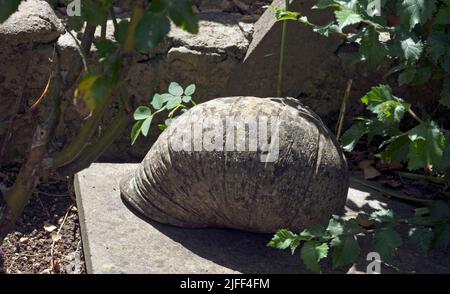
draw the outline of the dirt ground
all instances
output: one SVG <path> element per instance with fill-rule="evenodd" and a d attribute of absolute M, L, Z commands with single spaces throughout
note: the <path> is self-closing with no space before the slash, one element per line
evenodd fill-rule
<path fill-rule="evenodd" d="M 72 184 L 67 180 L 48 179 L 39 186 L 32 199 L 25 209 L 23 217 L 16 225 L 13 231 L 8 235 L 0 249 L 0 273 L 26 273 L 45 274 L 58 273 L 76 274 L 85 273 L 85 269 L 78 217 L 78 213 L 73 194 L 69 190 Z M 18 170 L 18 166 L 5 166 L 0 168 L 0 190 L 5 191 L 12 183 Z"/>

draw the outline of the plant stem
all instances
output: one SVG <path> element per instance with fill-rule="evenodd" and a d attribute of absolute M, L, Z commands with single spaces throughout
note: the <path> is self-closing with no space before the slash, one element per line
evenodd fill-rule
<path fill-rule="evenodd" d="M 420 123 L 424 123 L 424 121 L 410 108 L 409 107 L 408 112 L 414 119 Z"/>
<path fill-rule="evenodd" d="M 405 172 L 401 172 L 397 171 L 398 172 L 393 172 L 396 174 L 402 177 L 403 177 L 414 180 L 426 180 L 433 183 L 438 184 L 447 184 L 448 182 L 448 180 L 444 178 L 417 174 Z"/>
<path fill-rule="evenodd" d="M 347 84 L 347 85 L 342 103 L 339 116 L 338 123 L 336 129 L 336 135 L 338 141 L 340 139 L 343 126 L 344 118 L 345 118 L 346 108 L 349 98 L 352 85 L 353 81 L 351 80 L 349 80 Z"/>
<path fill-rule="evenodd" d="M 287 26 L 288 22 L 284 19 L 282 29 L 282 33 L 280 49 L 279 65 L 278 74 L 277 91 L 277 95 L 278 97 L 282 97 L 283 93 L 283 76 L 285 57 L 286 42 L 287 34 Z M 285 0 L 285 10 L 289 10 L 289 0 Z"/>
<path fill-rule="evenodd" d="M 32 195 L 35 188 L 36 187 L 43 172 L 43 161 L 47 152 L 48 144 L 53 136 L 54 132 L 59 121 L 60 113 L 60 105 L 61 97 L 60 92 L 61 86 L 59 69 L 52 83 L 49 92 L 53 102 L 51 113 L 46 121 L 36 126 L 30 149 L 12 187 L 4 196 L 5 208 L 0 211 L 0 244 L 21 215 L 25 207 Z M 57 59 L 52 61 L 56 63 Z"/>
<path fill-rule="evenodd" d="M 73 162 L 57 171 L 60 175 L 67 176 L 72 175 L 88 167 L 93 162 L 98 159 L 98 158 L 123 131 L 131 120 L 133 117 L 124 111 L 122 113 L 116 116 L 98 142 L 93 143 L 86 147 L 80 155 Z"/>

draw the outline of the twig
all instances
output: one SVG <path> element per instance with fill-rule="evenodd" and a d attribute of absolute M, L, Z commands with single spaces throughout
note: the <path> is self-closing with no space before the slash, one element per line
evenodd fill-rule
<path fill-rule="evenodd" d="M 413 180 L 423 180 L 421 179 L 437 184 L 448 184 L 448 180 L 446 178 L 436 177 L 424 175 L 417 174 L 405 172 L 395 171 L 394 173 L 402 177 L 404 177 Z"/>
<path fill-rule="evenodd" d="M 351 80 L 349 80 L 345 91 L 344 96 L 341 107 L 338 122 L 336 128 L 336 136 L 338 140 L 340 139 L 344 121 L 345 118 L 346 108 L 349 98 L 352 85 L 353 81 Z"/>
<path fill-rule="evenodd" d="M 85 71 L 89 73 L 89 70 L 87 61 L 87 57 L 85 51 L 79 41 L 73 34 L 71 31 L 66 29 L 66 31 L 74 40 L 80 52 L 80 55 L 83 63 L 84 69 Z"/>
<path fill-rule="evenodd" d="M 54 248 L 56 244 L 58 241 L 58 239 L 54 240 L 53 241 L 51 247 L 51 252 L 50 250 L 51 258 L 51 270 L 54 271 Z M 57 236 L 59 236 L 62 229 L 73 206 L 72 204 L 67 211 L 59 228 L 57 232 Z"/>

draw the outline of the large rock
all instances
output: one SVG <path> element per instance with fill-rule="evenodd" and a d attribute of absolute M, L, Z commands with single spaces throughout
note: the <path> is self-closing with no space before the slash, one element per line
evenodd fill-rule
<path fill-rule="evenodd" d="M 232 228 L 246 231 L 272 233 L 281 228 L 297 231 L 325 220 L 333 214 L 340 214 L 344 208 L 349 183 L 346 161 L 333 136 L 316 115 L 294 99 L 241 97 L 215 99 L 195 107 L 178 118 L 159 138 L 137 170 L 122 181 L 121 188 L 123 199 L 142 214 L 154 220 L 178 226 L 199 228 L 206 227 Z"/>
<path fill-rule="evenodd" d="M 23 113 L 41 94 L 48 80 L 50 73 L 50 66 L 49 59 L 54 55 L 54 42 L 64 30 L 62 23 L 46 1 L 34 0 L 28 0 L 21 3 L 17 12 L 11 15 L 4 23 L 0 24 L 0 141 L 0 145 L 3 140 L 10 121 L 18 112 Z M 23 153 L 31 138 L 33 131 L 30 127 L 30 119 L 22 119 L 16 121 L 12 143 L 8 147 L 5 156 L 8 160 L 23 157 Z M 41 116 L 48 116 L 48 110 L 42 108 Z"/>

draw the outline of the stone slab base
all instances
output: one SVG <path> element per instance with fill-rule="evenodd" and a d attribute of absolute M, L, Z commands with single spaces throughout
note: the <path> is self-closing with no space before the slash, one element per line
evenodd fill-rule
<path fill-rule="evenodd" d="M 95 164 L 75 176 L 75 187 L 80 218 L 84 251 L 88 273 L 104 274 L 111 273 L 185 274 L 276 273 L 307 273 L 300 260 L 299 251 L 293 257 L 288 251 L 284 252 L 266 247 L 267 242 L 271 239 L 271 235 L 255 234 L 229 230 L 215 229 L 192 230 L 173 227 L 142 219 L 127 208 L 120 198 L 119 181 L 127 172 L 135 168 L 136 164 Z M 426 257 L 406 243 L 399 251 L 397 257 L 389 264 L 383 264 L 381 273 L 396 273 L 400 272 L 413 273 L 450 273 L 450 252 L 437 252 Z M 391 207 L 400 215 L 409 214 L 414 207 L 404 203 L 391 200 L 381 195 L 353 185 L 349 192 L 346 216 L 351 217 L 362 211 L 370 212 L 381 207 Z M 368 263 L 365 258 L 372 249 L 370 237 L 362 237 L 360 241 L 362 254 L 357 263 L 349 268 L 332 272 L 345 273 L 365 273 Z M 325 272 L 331 272 L 331 266 L 327 260 L 323 266 Z"/>

